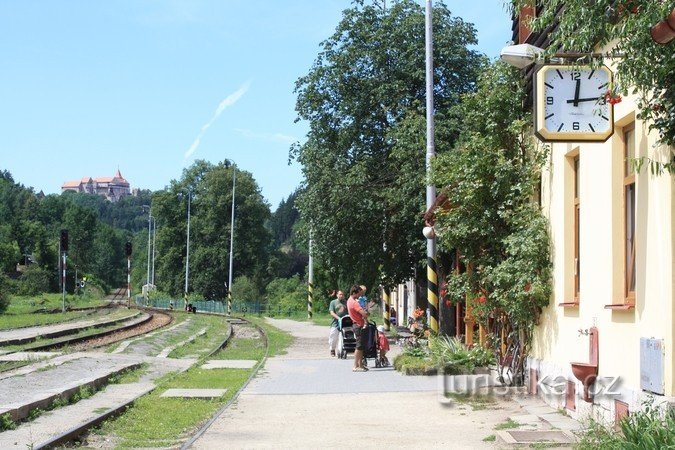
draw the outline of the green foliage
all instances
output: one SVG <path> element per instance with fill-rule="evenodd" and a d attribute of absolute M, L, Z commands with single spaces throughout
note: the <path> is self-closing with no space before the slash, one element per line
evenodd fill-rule
<path fill-rule="evenodd" d="M 547 220 L 533 203 L 542 163 L 546 155 L 544 149 L 532 146 L 529 136 L 530 119 L 522 110 L 524 91 L 520 77 L 516 70 L 497 62 L 479 80 L 477 93 L 464 96 L 461 110 L 467 121 L 454 151 L 439 156 L 434 163 L 433 178 L 448 197 L 447 207 L 437 210 L 436 230 L 440 237 L 439 245 L 446 250 L 457 249 L 463 262 L 470 270 L 459 276 L 449 275 L 447 288 L 450 301 L 460 301 L 468 293 L 476 298 L 483 297 L 480 302 L 474 302 L 479 319 L 486 319 L 488 314 L 496 310 L 505 312 L 513 326 L 530 332 L 540 308 L 548 304 L 551 292 L 551 268 Z"/>
<path fill-rule="evenodd" d="M 19 280 L 16 294 L 22 296 L 36 296 L 43 293 L 49 292 L 50 288 L 50 282 L 53 275 L 54 274 L 36 265 L 30 265 L 22 275 Z"/>
<path fill-rule="evenodd" d="M 616 77 L 620 92 L 639 94 L 640 118 L 650 121 L 650 126 L 659 132 L 663 143 L 671 146 L 675 144 L 675 85 L 672 81 L 675 68 L 672 45 L 659 45 L 652 40 L 649 29 L 658 22 L 664 20 L 674 7 L 672 1 L 634 0 L 544 0 L 537 2 L 542 11 L 532 23 L 534 30 L 543 30 L 557 21 L 558 25 L 549 38 L 548 52 L 591 52 L 608 44 L 613 45 L 613 53 L 625 55 L 611 61 L 616 64 Z M 671 172 L 675 173 L 675 161 L 671 154 L 670 161 L 662 161 L 662 166 Z M 531 0 L 514 0 L 510 3 L 516 11 Z M 555 13 L 564 2 L 564 8 L 556 15 Z M 603 62 L 601 57 L 596 63 Z"/>
<path fill-rule="evenodd" d="M 492 352 L 479 346 L 467 348 L 459 338 L 446 336 L 436 337 L 431 336 L 429 342 L 429 352 L 431 359 L 437 367 L 443 367 L 446 373 L 459 373 L 463 371 L 472 371 L 477 367 L 486 367 L 494 358 Z"/>
<path fill-rule="evenodd" d="M 394 367 L 406 373 L 416 372 L 421 373 L 428 373 L 441 369 L 444 373 L 453 374 L 471 372 L 478 367 L 484 367 L 490 364 L 494 359 L 494 355 L 490 350 L 477 346 L 469 348 L 465 346 L 459 338 L 443 336 L 429 336 L 429 339 L 418 339 L 407 345 L 400 357 L 395 359 Z"/>
<path fill-rule="evenodd" d="M 0 313 L 4 313 L 8 308 L 10 304 L 10 296 L 8 290 L 8 281 L 7 277 L 0 273 Z"/>
<path fill-rule="evenodd" d="M 301 309 L 306 305 L 308 293 L 306 284 L 298 275 L 288 278 L 278 278 L 271 281 L 266 288 L 266 300 L 271 311 L 280 307 L 282 310 L 297 309 Z"/>
<path fill-rule="evenodd" d="M 232 200 L 232 180 L 234 168 L 227 162 L 213 164 L 199 160 L 184 170 L 181 180 L 172 180 L 168 189 L 158 192 L 153 196 L 152 214 L 157 220 L 155 279 L 159 288 L 176 296 L 182 296 L 185 280 L 185 258 L 187 251 L 187 220 L 188 192 L 191 192 L 190 209 L 191 213 L 190 232 L 189 289 L 207 299 L 222 299 L 226 297 L 225 283 L 229 269 L 230 232 Z M 269 208 L 251 174 L 236 168 L 236 176 L 233 269 L 235 278 L 245 274 L 257 285 L 264 285 L 269 277 L 267 272 L 271 245 L 271 236 L 265 225 L 270 215 Z M 145 280 L 144 268 L 147 261 L 147 255 L 140 250 L 134 280 Z M 134 242 L 138 249 L 147 249 L 147 233 L 140 233 Z"/>
<path fill-rule="evenodd" d="M 321 44 L 321 50 L 308 74 L 300 78 L 296 84 L 298 119 L 309 121 L 310 129 L 306 143 L 291 148 L 291 157 L 301 162 L 306 182 L 296 201 L 303 220 L 302 232 L 306 240 L 311 227 L 318 274 L 316 285 L 330 290 L 357 282 L 370 286 L 397 282 L 414 274 L 415 267 L 424 259 L 424 240 L 420 238 L 424 206 L 425 165 L 423 152 L 425 123 L 424 9 L 413 0 L 399 0 L 384 9 L 377 5 L 358 0 L 345 12 L 333 35 Z M 484 58 L 468 47 L 476 43 L 476 33 L 472 25 L 452 16 L 446 5 L 438 4 L 434 10 L 435 107 L 440 112 L 437 121 L 437 150 L 449 149 L 460 129 L 459 116 L 452 113 L 462 94 L 472 91 Z"/>
<path fill-rule="evenodd" d="M 0 432 L 2 431 L 11 430 L 16 428 L 16 424 L 15 423 L 12 419 L 10 414 L 9 413 L 5 413 L 0 416 Z"/>
<path fill-rule="evenodd" d="M 579 436 L 578 449 L 617 448 L 638 450 L 675 448 L 675 415 L 672 411 L 667 412 L 655 407 L 652 403 L 647 403 L 641 411 L 632 412 L 619 423 L 619 433 L 612 427 L 605 426 L 595 421 L 591 421 L 585 432 Z"/>
<path fill-rule="evenodd" d="M 259 300 L 260 296 L 260 289 L 253 280 L 246 276 L 244 275 L 238 277 L 233 281 L 232 292 L 232 296 L 233 300 L 241 302 L 251 302 Z"/>

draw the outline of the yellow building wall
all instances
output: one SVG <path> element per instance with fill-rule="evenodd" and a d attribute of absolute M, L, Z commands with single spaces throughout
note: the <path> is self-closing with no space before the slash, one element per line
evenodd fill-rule
<path fill-rule="evenodd" d="M 607 142 L 590 144 L 553 144 L 542 178 L 542 207 L 550 222 L 554 271 L 554 293 L 549 306 L 544 309 L 533 339 L 532 357 L 568 370 L 572 380 L 570 362 L 589 362 L 589 337 L 578 332 L 597 325 L 599 337 L 599 377 L 621 376 L 623 387 L 640 392 L 640 337 L 661 338 L 665 343 L 664 376 L 666 397 L 675 395 L 675 290 L 675 272 L 673 268 L 675 249 L 675 182 L 671 174 L 651 175 L 648 167 L 644 167 L 636 177 L 636 308 L 627 311 L 606 309 L 605 305 L 623 302 L 624 264 L 623 157 L 622 128 L 634 122 L 638 155 L 666 162 L 672 149 L 656 145 L 657 137 L 635 114 L 635 104 L 631 97 L 614 106 L 615 133 Z M 580 290 L 578 307 L 564 307 L 557 304 L 574 302 L 573 188 L 574 184 L 572 158 L 576 153 L 580 157 Z"/>

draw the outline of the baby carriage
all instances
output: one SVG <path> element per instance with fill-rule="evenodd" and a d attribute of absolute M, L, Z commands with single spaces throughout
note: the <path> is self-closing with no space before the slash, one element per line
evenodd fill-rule
<path fill-rule="evenodd" d="M 353 322 L 350 316 L 347 315 L 340 318 L 338 322 L 338 327 L 339 333 L 337 345 L 337 356 L 341 359 L 346 359 L 348 353 L 352 353 L 355 351 L 356 343 L 353 327 Z"/>
<path fill-rule="evenodd" d="M 372 322 L 367 322 L 366 328 L 362 331 L 366 333 L 366 346 L 364 350 L 363 365 L 365 367 L 367 367 L 367 359 L 375 359 L 375 367 L 378 368 L 383 367 L 379 358 L 379 346 L 378 331 L 376 323 L 371 321 Z"/>

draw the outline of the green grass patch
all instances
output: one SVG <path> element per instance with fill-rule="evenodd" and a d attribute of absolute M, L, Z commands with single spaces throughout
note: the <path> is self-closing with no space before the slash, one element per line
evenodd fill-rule
<path fill-rule="evenodd" d="M 286 350 L 293 342 L 295 338 L 289 333 L 281 330 L 267 323 L 264 319 L 260 318 L 247 317 L 247 320 L 261 327 L 265 332 L 268 338 L 269 347 L 268 356 L 270 357 L 287 353 Z"/>
<path fill-rule="evenodd" d="M 494 407 L 497 403 L 495 399 L 491 396 L 487 395 L 481 395 L 477 394 L 473 395 L 465 393 L 446 393 L 446 397 L 451 399 L 459 403 L 468 405 L 475 411 L 479 410 L 483 410 Z"/>
<path fill-rule="evenodd" d="M 494 435 L 490 435 L 482 439 L 482 441 L 487 442 L 492 442 L 496 441 L 496 435 L 492 434 Z"/>
<path fill-rule="evenodd" d="M 219 352 L 214 359 L 234 360 L 241 359 L 250 359 L 261 360 L 265 353 L 264 341 L 259 338 L 236 338 L 227 343 L 227 351 Z"/>
<path fill-rule="evenodd" d="M 138 382 L 141 377 L 148 371 L 149 363 L 141 363 L 137 368 L 131 369 L 126 370 L 113 375 L 109 378 L 108 383 L 111 384 L 125 384 Z"/>
<path fill-rule="evenodd" d="M 436 374 L 438 370 L 437 366 L 432 362 L 430 358 L 416 356 L 403 353 L 397 356 L 394 360 L 393 366 L 396 370 L 401 372 L 406 375 L 429 375 Z"/>
<path fill-rule="evenodd" d="M 525 425 L 512 420 L 513 419 L 510 419 L 506 420 L 506 421 L 496 425 L 493 430 L 502 430 L 518 428 Z"/>

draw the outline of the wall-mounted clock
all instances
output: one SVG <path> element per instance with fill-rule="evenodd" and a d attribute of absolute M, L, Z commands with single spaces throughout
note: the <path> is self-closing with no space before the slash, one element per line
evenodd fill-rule
<path fill-rule="evenodd" d="M 607 102 L 605 96 L 612 82 L 612 72 L 605 66 L 594 68 L 589 66 L 569 65 L 543 65 L 536 74 L 535 93 L 535 134 L 544 142 L 570 142 L 585 141 L 604 142 L 614 133 L 613 105 Z"/>

